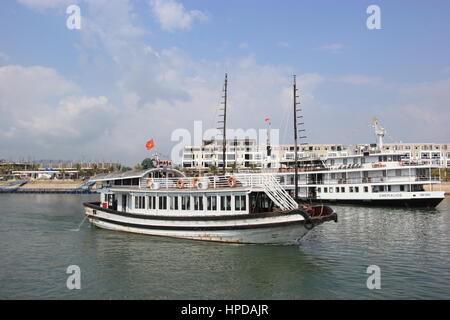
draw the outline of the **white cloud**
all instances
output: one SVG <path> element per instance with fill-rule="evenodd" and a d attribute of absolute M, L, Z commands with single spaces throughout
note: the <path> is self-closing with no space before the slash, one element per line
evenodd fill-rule
<path fill-rule="evenodd" d="M 243 42 L 239 44 L 239 48 L 243 49 L 247 49 L 249 46 L 247 42 Z"/>
<path fill-rule="evenodd" d="M 357 85 L 379 84 L 382 83 L 382 79 L 377 77 L 372 77 L 361 75 L 344 75 L 346 76 L 337 77 L 334 81 Z"/>
<path fill-rule="evenodd" d="M 56 8 L 62 6 L 68 6 L 73 4 L 77 4 L 80 0 L 18 0 L 18 2 L 32 9 L 36 9 L 41 10 Z"/>
<path fill-rule="evenodd" d="M 151 0 L 150 2 L 152 9 L 153 13 L 157 19 L 162 29 L 172 32 L 176 30 L 186 30 L 190 29 L 192 25 L 195 20 L 204 21 L 208 19 L 208 17 L 204 12 L 197 10 L 192 10 L 188 11 L 184 8 L 183 4 L 177 2 L 173 0 Z"/>
<path fill-rule="evenodd" d="M 284 48 L 288 48 L 290 46 L 288 42 L 281 41 L 283 42 L 279 42 L 278 41 L 277 46 Z"/>
<path fill-rule="evenodd" d="M 111 105 L 106 97 L 90 97 L 76 95 L 80 92 L 78 86 L 64 78 L 53 69 L 39 66 L 26 67 L 20 66 L 6 66 L 0 68 L 0 109 L 2 116 L 0 120 L 0 148 L 4 153 L 24 152 L 28 150 L 33 154 L 43 157 L 48 156 L 59 157 L 63 154 L 74 155 L 102 135 L 108 126 L 108 122 L 117 111 L 115 107 Z"/>
<path fill-rule="evenodd" d="M 324 51 L 337 52 L 344 48 L 344 45 L 341 43 L 331 43 L 333 44 L 328 44 L 321 47 L 319 48 Z"/>

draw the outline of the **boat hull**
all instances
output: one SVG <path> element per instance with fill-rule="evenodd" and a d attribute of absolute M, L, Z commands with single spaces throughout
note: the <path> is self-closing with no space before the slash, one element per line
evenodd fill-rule
<path fill-rule="evenodd" d="M 445 198 L 420 198 L 416 199 L 354 199 L 304 199 L 304 201 L 321 203 L 340 204 L 365 205 L 364 206 L 394 207 L 415 208 L 433 208 L 439 205 L 439 203 Z"/>
<path fill-rule="evenodd" d="M 111 230 L 148 235 L 195 240 L 231 243 L 266 244 L 296 244 L 315 226 L 327 220 L 337 220 L 334 216 L 326 219 L 316 220 L 312 223 L 304 217 L 302 210 L 296 210 L 290 213 L 258 215 L 251 216 L 247 215 L 235 216 L 212 216 L 208 217 L 182 216 L 157 216 L 133 214 L 102 208 L 92 203 L 85 203 L 85 213 L 92 224 L 100 228 Z"/>

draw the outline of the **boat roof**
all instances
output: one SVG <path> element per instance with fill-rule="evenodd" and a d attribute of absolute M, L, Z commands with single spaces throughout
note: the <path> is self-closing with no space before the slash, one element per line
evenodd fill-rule
<path fill-rule="evenodd" d="M 134 170 L 122 172 L 118 172 L 106 173 L 99 174 L 91 178 L 90 181 L 95 182 L 105 181 L 112 180 L 117 180 L 137 178 L 141 178 L 153 172 L 157 172 L 172 173 L 176 176 L 182 177 L 186 176 L 180 171 L 172 168 L 150 168 L 152 169 L 138 170 Z"/>

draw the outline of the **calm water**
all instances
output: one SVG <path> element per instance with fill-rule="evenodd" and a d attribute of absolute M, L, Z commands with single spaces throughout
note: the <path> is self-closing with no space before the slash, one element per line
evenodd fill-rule
<path fill-rule="evenodd" d="M 2 194 L 0 200 L 0 299 L 259 299 L 413 299 L 450 299 L 450 199 L 448 198 L 434 210 L 393 209 L 385 208 L 365 208 L 350 206 L 334 206 L 339 215 L 339 222 L 321 225 L 308 234 L 300 246 L 231 245 L 167 239 L 114 232 L 98 229 L 85 222 L 78 231 L 74 231 L 83 219 L 82 201 L 97 200 L 97 195 L 15 195 Z M 367 275 L 366 268 L 370 265 L 378 265 L 381 269 L 381 290 L 369 290 L 366 286 Z M 66 285 L 68 265 L 78 265 L 81 269 L 81 290 L 67 290 Z"/>

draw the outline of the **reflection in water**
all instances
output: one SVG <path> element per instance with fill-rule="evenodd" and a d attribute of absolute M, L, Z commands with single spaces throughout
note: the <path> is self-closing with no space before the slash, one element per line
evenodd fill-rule
<path fill-rule="evenodd" d="M 450 202 L 448 198 L 435 210 L 376 208 L 349 206 L 333 206 L 339 215 L 339 223 L 325 223 L 308 234 L 299 246 L 275 246 L 222 244 L 162 238 L 114 232 L 96 228 L 85 222 L 77 233 L 69 231 L 79 225 L 83 217 L 81 202 L 96 199 L 96 195 L 0 195 L 0 240 L 2 244 L 0 270 L 0 298 L 101 299 L 385 299 L 398 298 L 450 298 L 449 246 L 450 242 Z M 66 268 L 72 264 L 80 265 L 82 275 L 81 290 L 68 290 L 65 285 L 67 277 Z M 367 267 L 374 264 L 381 268 L 381 290 L 370 290 L 366 288 Z"/>

